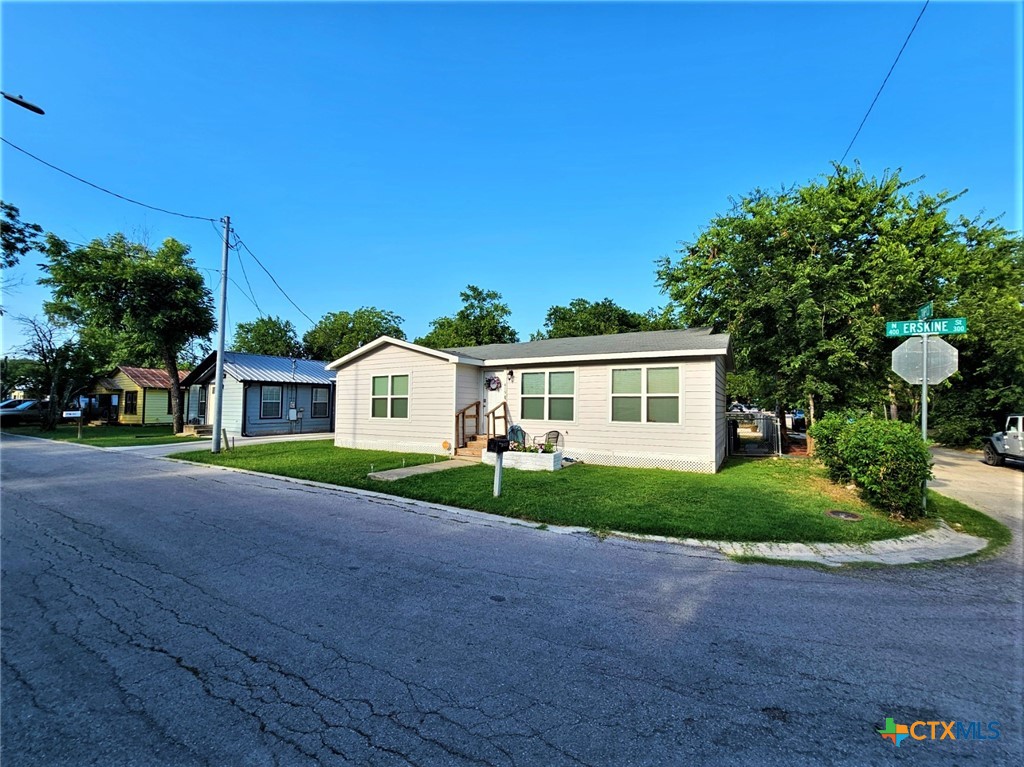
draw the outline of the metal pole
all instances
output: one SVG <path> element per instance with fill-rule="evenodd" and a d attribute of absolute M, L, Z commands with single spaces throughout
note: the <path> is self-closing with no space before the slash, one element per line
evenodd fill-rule
<path fill-rule="evenodd" d="M 215 454 L 219 453 L 221 448 L 223 370 L 223 361 L 225 346 L 228 259 L 229 253 L 230 217 L 224 216 L 224 235 L 222 257 L 217 349 L 214 394 L 215 392 L 214 411 L 214 417 L 211 452 Z"/>
<path fill-rule="evenodd" d="M 928 375 L 928 333 L 922 334 L 922 377 L 921 400 L 921 425 L 922 439 L 927 447 L 928 441 L 927 431 L 928 425 L 928 408 L 927 397 Z M 923 484 L 922 497 L 922 510 L 927 512 L 927 479 L 925 479 Z"/>

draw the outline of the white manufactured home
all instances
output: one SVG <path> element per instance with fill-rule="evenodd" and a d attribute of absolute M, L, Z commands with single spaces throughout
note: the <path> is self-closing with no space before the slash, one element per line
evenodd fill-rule
<path fill-rule="evenodd" d="M 565 457 L 594 464 L 660 468 L 713 473 L 723 464 L 727 451 L 725 376 L 732 363 L 728 334 L 713 334 L 709 329 L 687 329 L 559 339 L 436 350 L 384 336 L 327 365 L 335 374 L 335 442 L 336 446 L 453 455 L 480 435 L 504 435 L 513 424 L 535 439 L 556 431 Z"/>

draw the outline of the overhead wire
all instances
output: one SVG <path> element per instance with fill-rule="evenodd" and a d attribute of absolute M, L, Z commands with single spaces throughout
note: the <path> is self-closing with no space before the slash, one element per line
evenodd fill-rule
<path fill-rule="evenodd" d="M 142 207 L 182 218 L 215 222 L 219 219 L 202 216 L 191 215 L 151 205 L 122 195 L 105 188 L 61 168 L 31 153 L 3 137 L 0 137 L 0 141 L 20 152 L 50 168 L 91 187 L 122 200 Z"/>
<path fill-rule="evenodd" d="M 261 317 L 264 314 L 255 300 L 255 295 L 245 269 L 244 262 L 238 249 L 239 238 L 235 232 L 233 249 L 235 250 L 238 262 L 243 274 L 246 283 L 249 288 L 250 295 L 255 306 Z"/>
<path fill-rule="evenodd" d="M 840 160 L 838 166 L 842 165 L 853 146 L 894 70 L 908 44 L 922 17 L 929 4 L 930 0 L 925 0 L 924 4 L 921 9 L 912 27 L 907 35 L 888 72 L 882 82 L 854 135 L 850 141 Z"/>
<path fill-rule="evenodd" d="M 263 264 L 244 241 L 236 234 L 236 243 L 246 251 L 268 276 L 281 293 L 295 308 L 301 314 L 313 325 L 317 324 L 309 315 L 304 312 L 279 284 L 273 275 Z"/>

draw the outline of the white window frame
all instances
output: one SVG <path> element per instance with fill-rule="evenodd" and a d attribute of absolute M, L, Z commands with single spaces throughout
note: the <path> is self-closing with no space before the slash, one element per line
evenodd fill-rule
<path fill-rule="evenodd" d="M 311 386 L 310 417 L 321 419 L 330 417 L 330 386 Z M 321 402 L 316 401 L 316 392 L 321 391 L 326 392 L 326 398 Z M 325 405 L 325 412 L 321 415 L 317 415 L 315 407 L 319 404 Z"/>
<path fill-rule="evenodd" d="M 262 384 L 260 388 L 260 420 L 279 420 L 284 417 L 283 398 L 283 386 L 278 384 Z M 277 401 L 277 415 L 266 415 L 265 411 L 268 401 L 265 397 L 265 392 L 269 389 L 277 389 L 280 395 Z M 273 399 L 268 402 L 273 402 Z"/>
<path fill-rule="evenodd" d="M 396 374 L 371 375 L 370 396 L 371 403 L 370 410 L 370 419 L 375 420 L 406 420 L 410 418 L 412 379 L 411 373 L 394 373 Z M 373 389 L 373 381 L 378 378 L 385 378 L 387 382 L 387 395 L 375 395 Z M 394 395 L 394 378 L 405 377 L 407 381 L 407 390 L 405 394 L 399 395 Z M 406 400 L 406 416 L 393 416 L 393 401 L 402 399 Z M 373 404 L 375 400 L 386 400 L 386 412 L 384 416 L 374 415 Z"/>
<path fill-rule="evenodd" d="M 678 364 L 662 364 L 634 365 L 622 364 L 624 365 L 609 368 L 608 379 L 608 422 L 615 425 L 642 426 L 646 428 L 677 427 L 683 423 L 683 366 Z M 678 372 L 678 391 L 675 395 L 678 399 L 678 420 L 674 422 L 654 422 L 648 421 L 648 399 L 653 398 L 668 398 L 673 394 L 659 393 L 650 394 L 647 390 L 649 369 L 675 368 Z M 615 397 L 639 397 L 641 401 L 641 417 L 639 421 L 626 421 L 613 419 Z M 641 377 L 641 393 L 614 393 L 613 388 L 614 372 L 620 370 L 633 370 L 639 368 Z"/>
<path fill-rule="evenodd" d="M 579 372 L 577 368 L 553 368 L 551 369 L 534 369 L 524 370 L 518 374 L 519 382 L 519 415 L 521 420 L 539 423 L 562 424 L 577 423 L 578 413 Z M 573 377 L 573 395 L 560 394 L 551 395 L 550 378 L 551 373 L 571 373 Z M 550 419 L 550 402 L 551 398 L 558 399 L 572 398 L 573 407 L 573 419 Z M 531 374 L 544 374 L 545 389 L 543 395 L 531 394 L 525 394 L 523 387 L 523 376 Z M 543 411 L 544 417 L 540 419 L 523 417 L 523 400 L 528 399 L 539 399 L 543 399 Z"/>

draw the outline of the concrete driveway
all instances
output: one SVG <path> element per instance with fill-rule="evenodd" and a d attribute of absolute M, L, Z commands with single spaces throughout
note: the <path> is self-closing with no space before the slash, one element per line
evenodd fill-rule
<path fill-rule="evenodd" d="M 1002 522 L 1010 528 L 1014 536 L 1010 554 L 1019 562 L 1024 562 L 1024 463 L 1008 464 L 1001 467 L 985 466 L 980 452 L 954 450 L 943 448 L 932 448 L 935 478 L 928 483 L 930 488 L 986 513 Z"/>

